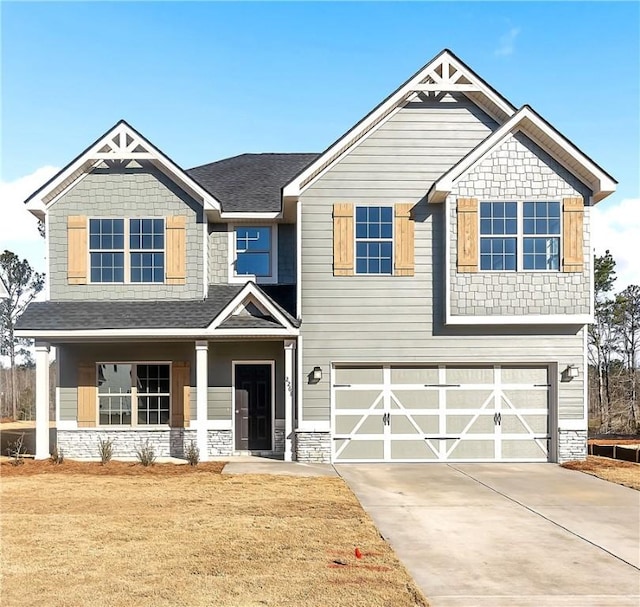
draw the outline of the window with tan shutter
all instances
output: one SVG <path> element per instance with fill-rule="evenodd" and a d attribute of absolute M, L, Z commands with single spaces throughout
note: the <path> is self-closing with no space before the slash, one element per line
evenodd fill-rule
<path fill-rule="evenodd" d="M 333 270 L 335 276 L 377 275 L 414 276 L 414 222 L 410 216 L 413 203 L 398 203 L 391 205 L 336 203 L 333 208 L 334 244 Z"/>

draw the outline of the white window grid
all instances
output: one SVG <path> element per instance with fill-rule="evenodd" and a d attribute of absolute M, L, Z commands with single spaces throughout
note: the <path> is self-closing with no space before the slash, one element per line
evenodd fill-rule
<path fill-rule="evenodd" d="M 393 205 L 381 204 L 356 204 L 354 208 L 354 219 L 353 223 L 354 237 L 354 274 L 361 276 L 388 276 L 393 275 L 394 253 L 394 239 L 395 223 Z M 369 209 L 374 208 L 383 209 L 381 208 L 391 209 L 391 237 L 357 237 L 357 216 L 359 208 Z M 366 259 L 368 267 L 368 259 L 376 259 L 380 261 L 387 258 L 382 256 L 372 257 L 358 257 L 357 252 L 357 246 L 359 242 L 366 243 L 389 243 L 391 246 L 390 263 L 391 267 L 390 272 L 381 272 L 377 273 L 369 272 L 357 272 L 357 263 L 358 259 Z M 378 225 L 390 223 L 379 220 Z M 367 217 L 367 224 L 376 222 L 369 222 Z"/>
<path fill-rule="evenodd" d="M 167 240 L 166 231 L 166 218 L 162 217 L 109 217 L 93 216 L 87 219 L 87 232 L 89 235 L 87 251 L 88 284 L 102 284 L 106 285 L 115 284 L 130 284 L 134 285 L 155 284 L 155 285 L 164 283 L 166 275 L 166 244 Z M 134 249 L 130 247 L 130 220 L 136 220 L 140 219 L 163 219 L 164 249 Z M 92 249 L 90 245 L 90 224 L 91 220 L 123 220 L 124 225 L 123 228 L 124 235 L 123 240 L 124 248 L 111 250 L 103 249 Z M 131 252 L 139 253 L 164 253 L 164 261 L 163 278 L 162 282 L 131 281 Z M 105 282 L 95 281 L 91 281 L 91 253 L 111 253 L 110 252 L 123 253 L 123 264 L 124 269 L 123 274 L 124 281 Z"/>
<path fill-rule="evenodd" d="M 108 362 L 96 362 L 97 408 L 97 414 L 98 426 L 111 428 L 124 427 L 154 427 L 170 425 L 172 406 L 172 364 L 166 361 L 136 362 L 110 361 Z M 129 392 L 100 392 L 98 384 L 100 367 L 107 365 L 126 365 L 131 367 L 130 374 Z M 137 386 L 137 368 L 144 365 L 153 366 L 168 366 L 169 392 L 142 392 Z M 169 402 L 168 419 L 167 423 L 147 424 L 138 423 L 138 414 L 139 410 L 138 397 L 144 398 L 149 396 L 168 397 Z M 119 408 L 109 408 L 110 411 L 125 411 L 123 405 L 128 399 L 129 403 L 128 412 L 132 421 L 128 424 L 104 424 L 100 422 L 100 399 L 109 400 L 110 406 L 114 399 L 119 399 Z"/>
<path fill-rule="evenodd" d="M 251 222 L 252 223 L 238 223 L 228 224 L 228 279 L 230 283 L 244 283 L 251 280 L 259 284 L 275 284 L 278 280 L 278 228 L 276 224 L 272 224 Z M 248 274 L 237 274 L 235 269 L 238 251 L 236 241 L 236 229 L 241 227 L 248 228 L 270 228 L 270 247 L 269 251 L 270 269 L 269 275 L 265 276 L 260 276 Z"/>
<path fill-rule="evenodd" d="M 516 238 L 516 270 L 479 270 L 488 273 L 512 273 L 517 272 L 542 273 L 559 272 L 562 266 L 562 244 L 563 222 L 562 202 L 556 198 L 550 197 L 551 198 L 538 199 L 530 198 L 515 200 L 514 199 L 504 200 L 489 199 L 480 201 L 479 205 L 483 202 L 515 202 L 517 206 L 517 233 L 514 235 L 497 235 L 496 238 Z M 559 268 L 551 270 L 524 270 L 524 239 L 530 237 L 546 237 L 543 235 L 534 235 L 524 234 L 524 202 L 555 202 L 560 204 L 560 219 L 559 234 L 546 235 L 558 239 Z M 481 213 L 479 208 L 478 213 L 478 261 L 480 269 L 481 241 L 484 238 L 494 238 L 492 235 L 481 235 L 480 230 Z"/>

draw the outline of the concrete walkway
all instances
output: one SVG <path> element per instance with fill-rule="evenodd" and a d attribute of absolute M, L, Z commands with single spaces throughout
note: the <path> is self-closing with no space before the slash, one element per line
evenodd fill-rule
<path fill-rule="evenodd" d="M 338 476 L 332 465 L 328 464 L 309 464 L 294 462 L 285 462 L 281 460 L 254 456 L 234 456 L 232 457 L 216 457 L 215 461 L 226 461 L 227 463 L 223 470 L 222 474 L 267 474 L 293 476 Z"/>
<path fill-rule="evenodd" d="M 550 464 L 459 464 L 445 465 L 340 465 L 336 467 L 420 586 L 433 607 L 638 607 L 640 603 L 640 492 Z"/>

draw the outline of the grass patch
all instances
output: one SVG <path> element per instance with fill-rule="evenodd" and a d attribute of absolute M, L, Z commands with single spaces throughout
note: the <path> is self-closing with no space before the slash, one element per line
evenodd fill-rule
<path fill-rule="evenodd" d="M 427 604 L 417 587 L 341 478 L 252 475 L 219 475 L 223 465 L 206 462 L 197 466 L 160 464 L 148 468 L 134 463 L 110 462 L 105 465 L 67 461 L 57 467 L 49 462 L 27 462 L 21 467 L 1 465 L 2 524 L 0 538 L 2 545 L 3 602 L 14 607 L 31 607 L 35 596 L 40 604 L 52 607 L 96 605 L 153 607 L 176 606 L 288 606 L 323 607 L 331 605 L 422 607 Z M 354 556 L 356 546 L 362 552 L 361 560 Z"/>
<path fill-rule="evenodd" d="M 597 477 L 607 481 L 623 485 L 640 491 L 640 464 L 596 456 L 588 456 L 585 461 L 573 461 L 562 464 L 564 468 L 580 471 Z"/>

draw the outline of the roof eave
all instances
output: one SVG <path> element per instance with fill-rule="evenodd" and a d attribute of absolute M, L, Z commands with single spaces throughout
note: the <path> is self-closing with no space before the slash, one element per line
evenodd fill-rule
<path fill-rule="evenodd" d="M 364 134 L 380 122 L 384 121 L 386 116 L 403 102 L 407 96 L 412 94 L 417 84 L 429 76 L 429 72 L 439 66 L 439 61 L 445 60 L 447 65 L 452 64 L 468 79 L 474 81 L 477 85 L 477 93 L 486 97 L 506 119 L 512 116 L 516 111 L 514 106 L 448 49 L 444 49 L 415 73 L 350 129 L 330 145 L 316 160 L 311 163 L 283 187 L 283 196 L 290 197 L 299 197 L 302 192 L 317 176 L 316 172 L 323 173 L 330 166 L 345 156 L 360 140 Z M 479 104 L 478 100 L 470 98 L 472 102 Z M 442 91 L 448 90 L 443 86 Z"/>
<path fill-rule="evenodd" d="M 458 180 L 480 162 L 510 134 L 522 132 L 538 143 L 568 171 L 573 174 L 592 191 L 592 202 L 596 203 L 615 192 L 617 181 L 607 173 L 539 115 L 530 106 L 525 105 L 509 120 L 472 150 L 460 161 L 434 182 L 427 195 L 428 203 L 443 203 Z M 577 174 L 575 168 L 569 166 L 550 149 L 550 144 L 555 144 L 565 151 L 576 163 L 584 169 L 585 174 Z M 542 142 L 538 134 L 532 132 L 532 127 L 545 136 L 546 140 Z"/>
<path fill-rule="evenodd" d="M 149 162 L 175 182 L 202 204 L 205 210 L 219 210 L 221 206 L 218 200 L 172 160 L 124 120 L 120 120 L 110 129 L 92 143 L 81 153 L 25 200 L 27 209 L 42 220 L 50 205 L 72 186 L 96 164 L 104 160 L 140 160 Z M 116 150 L 114 145 L 117 137 L 124 149 Z M 139 145 L 145 146 L 148 150 L 144 153 L 135 151 Z M 101 152 L 106 146 L 111 148 L 110 152 Z M 131 139 L 129 145 L 127 137 Z"/>

